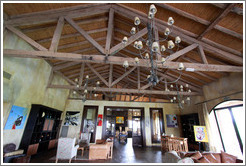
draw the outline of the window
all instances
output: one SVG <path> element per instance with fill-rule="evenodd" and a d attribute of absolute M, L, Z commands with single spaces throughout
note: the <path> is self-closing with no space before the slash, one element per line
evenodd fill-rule
<path fill-rule="evenodd" d="M 213 114 L 214 114 L 219 133 L 224 151 L 228 153 L 232 154 L 240 158 L 242 158 L 244 140 L 245 138 L 244 128 L 245 126 L 245 119 L 242 102 L 241 100 L 241 103 L 228 101 L 223 103 L 222 103 L 217 106 L 213 109 Z"/>

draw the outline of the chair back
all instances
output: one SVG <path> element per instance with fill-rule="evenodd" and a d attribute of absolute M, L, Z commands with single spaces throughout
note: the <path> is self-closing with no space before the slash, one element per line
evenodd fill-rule
<path fill-rule="evenodd" d="M 81 133 L 80 140 L 87 140 L 89 144 L 90 141 L 91 135 L 91 133 Z"/>
<path fill-rule="evenodd" d="M 72 151 L 75 145 L 76 138 L 60 138 L 58 139 L 57 154 L 57 158 L 62 159 L 66 159 L 70 158 L 70 157 L 72 153 Z"/>

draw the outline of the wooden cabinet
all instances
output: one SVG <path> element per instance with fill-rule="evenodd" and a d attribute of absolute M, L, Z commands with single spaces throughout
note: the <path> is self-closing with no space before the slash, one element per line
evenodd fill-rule
<path fill-rule="evenodd" d="M 33 144 L 28 146 L 27 155 L 31 156 L 32 155 L 36 154 L 39 146 L 39 143 L 35 144 Z"/>
<path fill-rule="evenodd" d="M 58 139 L 61 122 L 61 111 L 41 105 L 33 104 L 31 110 L 23 135 L 20 145 L 20 149 L 24 149 L 25 153 L 27 153 L 31 155 L 35 154 L 39 152 L 46 151 L 47 149 L 54 148 L 56 145 L 56 141 L 57 137 Z"/>
<path fill-rule="evenodd" d="M 54 140 L 50 140 L 49 143 L 48 149 L 51 149 L 56 147 L 58 142 L 58 139 L 52 139 Z"/>
<path fill-rule="evenodd" d="M 181 117 L 181 121 L 183 133 L 183 137 L 188 138 L 188 142 L 189 150 L 193 151 L 195 150 L 199 150 L 199 143 L 195 141 L 194 130 L 193 126 L 195 125 L 199 125 L 199 121 L 198 114 L 196 113 L 192 114 L 182 115 Z"/>

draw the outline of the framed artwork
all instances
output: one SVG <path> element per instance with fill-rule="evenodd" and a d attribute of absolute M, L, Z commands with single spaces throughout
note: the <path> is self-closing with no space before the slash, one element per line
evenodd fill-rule
<path fill-rule="evenodd" d="M 124 124 L 124 117 L 116 117 L 116 124 Z"/>
<path fill-rule="evenodd" d="M 208 142 L 208 138 L 206 128 L 205 126 L 194 126 L 196 125 L 193 126 L 194 128 L 195 141 L 200 142 Z"/>
<path fill-rule="evenodd" d="M 168 114 L 166 115 L 167 127 L 169 127 L 178 128 L 177 117 L 175 114 L 170 115 L 172 114 Z"/>
<path fill-rule="evenodd" d="M 23 107 L 13 105 L 10 111 L 10 113 L 8 117 L 7 121 L 4 128 L 5 130 L 14 129 L 12 130 L 19 129 L 23 129 L 26 118 L 27 117 L 28 109 Z"/>
<path fill-rule="evenodd" d="M 65 125 L 67 126 L 68 125 L 78 126 L 79 122 L 80 112 L 68 111 L 67 110 L 64 124 Z"/>
<path fill-rule="evenodd" d="M 97 126 L 102 126 L 102 121 L 103 115 L 102 114 L 98 114 Z"/>

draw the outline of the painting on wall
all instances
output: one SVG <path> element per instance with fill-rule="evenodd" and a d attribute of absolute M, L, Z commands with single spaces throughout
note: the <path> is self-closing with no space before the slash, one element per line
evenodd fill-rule
<path fill-rule="evenodd" d="M 67 110 L 64 124 L 66 126 L 70 125 L 74 126 L 78 126 L 79 122 L 80 112 L 68 111 Z"/>
<path fill-rule="evenodd" d="M 28 109 L 23 107 L 13 105 L 10 111 L 10 113 L 8 117 L 7 121 L 4 128 L 5 130 L 18 129 L 23 129 L 26 118 L 27 117 Z"/>
<path fill-rule="evenodd" d="M 103 115 L 102 114 L 98 114 L 97 126 L 102 126 L 102 121 Z"/>
<path fill-rule="evenodd" d="M 167 127 L 171 127 L 178 128 L 177 117 L 175 114 L 168 114 L 166 115 Z"/>
<path fill-rule="evenodd" d="M 124 117 L 116 117 L 116 124 L 124 124 Z"/>
<path fill-rule="evenodd" d="M 208 142 L 208 138 L 206 128 L 205 126 L 193 126 L 194 128 L 195 141 L 200 142 Z"/>

